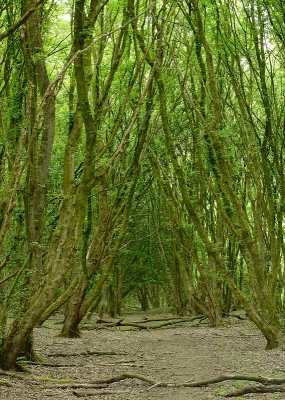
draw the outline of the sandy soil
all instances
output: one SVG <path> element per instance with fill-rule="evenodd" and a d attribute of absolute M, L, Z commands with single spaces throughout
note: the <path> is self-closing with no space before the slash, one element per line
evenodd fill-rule
<path fill-rule="evenodd" d="M 83 330 L 81 339 L 68 339 L 56 337 L 56 333 L 59 329 L 58 323 L 62 317 L 58 315 L 49 320 L 43 327 L 35 329 L 35 346 L 38 353 L 47 364 L 56 364 L 61 366 L 27 365 L 32 374 L 19 373 L 9 376 L 0 375 L 0 380 L 10 382 L 12 386 L 0 386 L 0 400 L 26 400 L 43 399 L 73 400 L 88 390 L 100 390 L 68 387 L 77 384 L 89 384 L 99 380 L 109 378 L 125 372 L 147 376 L 158 382 L 172 382 L 179 383 L 207 379 L 226 374 L 253 374 L 268 377 L 284 377 L 285 367 L 285 352 L 281 350 L 265 351 L 265 341 L 250 321 L 228 318 L 223 328 L 211 328 L 201 321 L 186 322 L 159 329 L 147 330 L 117 328 Z M 107 389 L 101 389 L 101 394 L 85 396 L 85 399 L 153 400 L 157 399 L 172 400 L 195 400 L 223 399 L 225 394 L 249 384 L 243 381 L 228 381 L 199 388 L 165 387 L 155 386 L 137 379 L 124 379 L 126 380 L 110 384 Z M 242 399 L 285 399 L 285 393 L 244 395 Z M 149 318 L 160 316 L 153 313 L 126 315 L 124 320 L 141 321 L 145 315 Z M 89 354 L 95 352 L 114 352 L 114 354 Z M 113 394 L 103 394 L 106 390 L 118 392 Z M 168 313 L 159 317 L 170 317 Z"/>

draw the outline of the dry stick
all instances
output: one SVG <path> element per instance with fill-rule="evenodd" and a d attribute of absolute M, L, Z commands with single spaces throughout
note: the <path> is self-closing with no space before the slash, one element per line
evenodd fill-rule
<path fill-rule="evenodd" d="M 149 318 L 145 317 L 145 319 L 138 321 L 134 321 L 131 323 L 144 324 L 148 322 L 153 322 L 170 321 L 174 321 L 189 320 L 189 322 L 191 322 L 197 319 L 201 319 L 205 317 L 203 315 L 199 315 L 199 316 L 192 317 L 188 317 L 176 316 L 168 317 L 162 318 L 164 317 L 158 318 Z M 103 324 L 101 323 L 109 324 L 113 324 L 114 322 L 115 321 L 110 321 L 99 318 L 98 318 L 96 322 L 98 324 Z M 121 319 L 118 321 L 123 321 L 124 319 L 125 318 Z M 116 323 L 118 322 L 117 320 Z"/>
<path fill-rule="evenodd" d="M 179 320 L 184 320 L 188 319 L 190 323 L 191 322 L 197 319 L 200 319 L 205 317 L 202 315 L 198 316 L 192 317 L 174 317 L 156 318 L 147 318 L 141 321 L 137 321 L 136 323 L 143 323 L 152 322 L 169 321 L 176 321 L 176 319 L 179 323 Z"/>
<path fill-rule="evenodd" d="M 222 375 L 215 378 L 210 379 L 206 380 L 190 382 L 186 383 L 181 383 L 180 386 L 187 387 L 196 387 L 207 386 L 208 384 L 212 384 L 221 382 L 229 380 L 239 380 L 252 381 L 256 382 L 261 383 L 264 385 L 281 385 L 285 383 L 285 379 L 283 378 L 265 378 L 260 376 L 250 375 L 244 374 L 246 375 L 238 375 L 240 374 L 235 375 L 229 374 L 231 375 Z"/>
<path fill-rule="evenodd" d="M 155 329 L 167 326 L 184 322 L 189 322 L 189 318 L 185 318 L 183 319 L 170 321 L 155 325 L 149 325 L 138 323 L 122 323 L 117 326 L 131 326 L 136 327 L 142 329 Z"/>
<path fill-rule="evenodd" d="M 103 389 L 108 388 L 108 385 L 104 384 L 97 384 L 71 383 L 64 383 L 66 384 L 46 385 L 45 384 L 45 388 L 49 388 L 50 389 L 54 388 L 63 389 L 86 389 Z"/>
<path fill-rule="evenodd" d="M 285 386 L 263 386 L 249 387 L 251 386 L 240 389 L 229 393 L 224 396 L 227 397 L 236 397 L 251 393 L 270 393 L 281 392 L 285 392 Z"/>
<path fill-rule="evenodd" d="M 113 322 L 96 325 L 86 326 L 85 325 L 84 329 L 101 329 L 118 326 L 125 327 L 135 327 L 141 329 L 156 329 L 171 325 L 180 323 L 184 322 L 188 322 L 192 320 L 188 318 L 182 318 L 178 320 L 173 320 L 159 324 L 155 325 L 146 325 L 145 322 L 138 323 L 130 322 L 121 322 L 119 321 L 112 323 Z"/>
<path fill-rule="evenodd" d="M 87 350 L 86 352 L 70 353 L 69 354 L 65 353 L 57 353 L 51 354 L 53 353 L 48 354 L 48 357 L 70 357 L 79 356 L 98 355 L 125 355 L 128 353 L 119 353 L 112 351 L 91 351 Z"/>
<path fill-rule="evenodd" d="M 26 361 L 22 364 L 26 365 L 26 364 L 39 366 L 50 367 L 73 367 L 78 365 L 76 364 L 66 364 L 52 363 L 38 362 Z"/>
<path fill-rule="evenodd" d="M 95 396 L 102 395 L 121 394 L 130 394 L 130 392 L 128 391 L 110 390 L 100 390 L 96 391 L 84 391 L 80 392 L 74 391 L 72 392 L 75 396 L 80 397 Z"/>
<path fill-rule="evenodd" d="M 148 390 L 159 386 L 170 387 L 176 386 L 183 387 L 199 387 L 228 380 L 248 380 L 258 382 L 268 386 L 246 387 L 242 389 L 226 394 L 225 397 L 237 397 L 245 394 L 254 393 L 266 393 L 285 392 L 285 386 L 281 385 L 285 383 L 285 379 L 281 378 L 265 378 L 256 376 L 248 375 L 226 375 L 211 379 L 207 380 L 193 382 L 179 383 L 181 384 L 158 382 L 152 381 L 152 380 L 143 376 L 128 373 L 124 373 L 119 376 L 102 381 L 102 382 L 107 383 L 117 382 L 119 380 L 130 378 L 136 378 L 153 384 Z"/>
<path fill-rule="evenodd" d="M 134 379 L 138 379 L 145 382 L 149 383 L 153 385 L 157 384 L 157 382 L 152 379 L 145 376 L 131 373 L 127 372 L 123 372 L 122 374 L 106 379 L 105 379 L 94 381 L 94 383 L 96 383 L 100 384 L 100 383 L 104 384 L 108 384 L 121 381 L 122 380 L 131 378 Z"/>

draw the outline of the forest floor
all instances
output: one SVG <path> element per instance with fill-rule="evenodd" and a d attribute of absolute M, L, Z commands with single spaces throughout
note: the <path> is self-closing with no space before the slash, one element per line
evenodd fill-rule
<path fill-rule="evenodd" d="M 243 320 L 233 317 L 227 318 L 223 327 L 210 328 L 205 321 L 197 320 L 184 322 L 157 329 L 138 329 L 134 327 L 116 327 L 104 329 L 82 329 L 82 338 L 76 339 L 57 338 L 56 334 L 60 328 L 61 314 L 50 318 L 42 327 L 35 329 L 35 347 L 37 352 L 43 359 L 46 364 L 40 365 L 27 364 L 30 374 L 21 372 L 5 376 L 0 370 L 0 382 L 7 381 L 11 386 L 0 386 L 0 400 L 42 400 L 46 399 L 73 400 L 85 396 L 84 399 L 151 400 L 161 399 L 168 400 L 196 400 L 223 399 L 228 393 L 249 385 L 259 385 L 243 381 L 231 380 L 201 387 L 163 386 L 136 378 L 130 378 L 128 374 L 133 374 L 149 378 L 155 382 L 180 383 L 203 380 L 231 374 L 252 374 L 270 378 L 285 377 L 285 351 L 279 350 L 265 351 L 265 340 L 249 320 Z M 128 314 L 124 315 L 124 321 L 139 322 L 154 319 L 164 319 L 173 317 L 168 313 L 157 310 L 153 312 Z M 285 393 L 269 393 L 265 394 L 250 394 L 234 398 L 271 400 L 285 398 Z M 110 384 L 104 389 L 95 388 L 94 384 L 101 380 L 115 377 L 125 373 L 127 378 Z"/>

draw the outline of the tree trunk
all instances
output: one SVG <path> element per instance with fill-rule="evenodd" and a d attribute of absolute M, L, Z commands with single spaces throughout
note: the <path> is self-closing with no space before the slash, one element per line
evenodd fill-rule
<path fill-rule="evenodd" d="M 83 278 L 82 278 L 78 285 L 76 290 L 69 300 L 65 316 L 65 320 L 61 331 L 58 336 L 63 337 L 76 338 L 80 337 L 80 332 L 78 326 L 81 321 L 83 316 L 80 315 L 80 309 L 88 286 L 88 282 Z"/>

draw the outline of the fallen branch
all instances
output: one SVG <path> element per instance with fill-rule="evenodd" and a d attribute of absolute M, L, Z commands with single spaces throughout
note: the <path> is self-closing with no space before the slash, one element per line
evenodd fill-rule
<path fill-rule="evenodd" d="M 46 384 L 45 388 L 49 388 L 68 389 L 103 389 L 108 388 L 108 385 L 104 384 L 100 384 L 82 383 L 65 383 L 63 384 L 49 385 L 48 387 Z"/>
<path fill-rule="evenodd" d="M 146 376 L 140 375 L 125 372 L 120 375 L 112 377 L 107 379 L 95 381 L 94 384 L 108 384 L 131 378 L 138 379 L 151 384 L 151 387 L 147 390 L 157 387 L 201 387 L 225 381 L 232 380 L 255 381 L 265 386 L 258 386 L 246 387 L 233 392 L 228 393 L 225 397 L 235 397 L 250 393 L 264 393 L 285 392 L 285 378 L 266 378 L 258 376 L 252 375 L 222 375 L 218 377 L 206 380 L 180 383 L 168 382 L 158 382 Z"/>
<path fill-rule="evenodd" d="M 231 317 L 236 318 L 240 320 L 248 320 L 249 318 L 245 316 L 242 315 L 229 313 L 229 314 L 226 315 L 226 317 Z"/>
<path fill-rule="evenodd" d="M 127 360 L 121 359 L 123 360 L 115 360 L 110 363 L 100 363 L 100 365 L 113 365 L 111 366 L 118 364 L 126 364 L 130 365 L 131 364 L 135 364 L 136 362 L 136 360 Z"/>
<path fill-rule="evenodd" d="M 107 379 L 94 381 L 94 383 L 99 384 L 108 384 L 120 381 L 126 379 L 132 378 L 133 379 L 137 379 L 154 385 L 158 383 L 152 379 L 145 376 L 131 373 L 127 372 L 125 372 L 121 374 Z"/>
<path fill-rule="evenodd" d="M 96 325 L 86 325 L 82 328 L 87 329 L 100 329 L 114 327 L 134 327 L 140 329 L 158 329 L 167 326 L 184 322 L 191 322 L 193 319 L 187 318 L 172 319 L 166 322 L 164 322 L 160 324 L 145 324 L 150 321 L 134 322 L 123 322 L 123 319 L 115 322 L 109 322 L 105 321 L 102 323 L 100 322 Z"/>
<path fill-rule="evenodd" d="M 21 362 L 18 364 L 22 364 L 27 365 L 26 364 L 38 366 L 51 367 L 73 367 L 77 365 L 78 364 L 66 364 L 54 363 L 36 362 L 29 361 L 25 361 L 22 363 Z"/>
<path fill-rule="evenodd" d="M 229 374 L 231 375 L 222 375 L 215 378 L 213 378 L 206 380 L 190 382 L 180 384 L 180 386 L 187 387 L 198 387 L 207 386 L 208 384 L 212 384 L 221 382 L 229 380 L 239 380 L 252 381 L 260 383 L 264 385 L 280 385 L 285 383 L 285 379 L 283 378 L 266 378 L 258 376 L 252 375 L 233 375 Z"/>
<path fill-rule="evenodd" d="M 191 322 L 198 319 L 205 318 L 201 315 L 193 317 L 183 317 L 179 316 L 175 317 L 174 316 L 170 317 L 160 318 L 151 318 L 145 317 L 140 321 L 135 321 L 135 323 L 143 323 L 152 322 L 169 321 L 173 321 L 177 320 L 178 322 L 181 320 L 186 321 L 184 320 L 189 320 L 189 322 Z"/>
<path fill-rule="evenodd" d="M 258 383 L 258 386 L 249 386 L 227 393 L 224 397 L 236 397 L 254 393 L 285 393 L 285 378 L 268 378 L 260 376 L 244 374 L 234 374 L 222 375 L 209 379 L 204 380 L 178 383 L 176 382 L 163 382 L 157 381 L 147 376 L 126 372 L 106 379 L 102 379 L 85 383 L 75 383 L 77 382 L 45 384 L 45 388 L 74 389 L 88 389 L 90 390 L 73 391 L 73 394 L 78 397 L 82 397 L 111 394 L 128 394 L 128 391 L 121 391 L 108 389 L 108 385 L 117 382 L 127 379 L 136 379 L 148 383 L 150 386 L 148 390 L 158 387 L 183 387 L 187 388 L 192 387 L 201 387 L 209 385 L 231 380 L 236 381 L 249 381 Z M 12 372 L 4 371 L 0 370 L 0 375 L 4 375 L 13 378 L 21 379 L 38 385 L 41 378 L 37 377 L 33 377 Z M 95 354 L 103 355 L 108 354 L 119 354 L 114 352 L 90 351 L 80 353 L 84 355 Z M 0 381 L 0 385 L 13 386 L 10 382 L 4 380 Z M 126 362 L 131 362 L 134 360 L 121 360 L 117 363 Z M 57 366 L 54 364 L 44 364 L 48 366 Z M 44 365 L 41 363 L 30 363 L 37 365 Z M 61 363 L 59 366 L 63 366 Z"/>
<path fill-rule="evenodd" d="M 239 389 L 235 391 L 229 393 L 224 396 L 228 398 L 231 397 L 235 397 L 242 396 L 246 394 L 257 393 L 272 393 L 285 392 L 285 386 L 280 386 L 274 385 L 276 386 L 249 386 L 242 389 Z"/>
<path fill-rule="evenodd" d="M 48 354 L 48 357 L 73 357 L 80 356 L 97 355 L 125 355 L 128 353 L 119 353 L 112 351 L 89 351 L 87 350 L 86 352 L 70 353 L 52 353 Z"/>
<path fill-rule="evenodd" d="M 80 397 L 85 397 L 103 395 L 122 394 L 128 394 L 131 392 L 127 391 L 111 390 L 99 390 L 95 391 L 79 391 L 81 392 L 74 391 L 72 392 L 75 396 Z"/>

